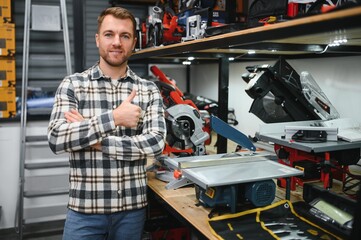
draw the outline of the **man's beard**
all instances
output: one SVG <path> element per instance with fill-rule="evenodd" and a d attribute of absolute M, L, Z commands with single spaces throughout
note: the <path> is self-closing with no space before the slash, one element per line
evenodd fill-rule
<path fill-rule="evenodd" d="M 123 59 L 117 60 L 115 61 L 110 59 L 110 58 L 107 57 L 102 59 L 109 65 L 113 67 L 118 67 L 122 66 L 126 61 L 127 63 L 127 59 L 125 58 L 121 58 Z"/>
<path fill-rule="evenodd" d="M 109 65 L 113 67 L 119 67 L 125 64 L 129 58 L 130 56 L 130 54 L 127 55 L 125 54 L 119 58 L 117 58 L 111 57 L 111 53 L 109 52 L 102 54 L 101 52 L 99 53 L 103 60 Z"/>

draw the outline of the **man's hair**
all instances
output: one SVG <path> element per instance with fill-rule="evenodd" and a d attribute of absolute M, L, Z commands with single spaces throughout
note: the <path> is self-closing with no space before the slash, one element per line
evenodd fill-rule
<path fill-rule="evenodd" d="M 124 8 L 120 7 L 111 7 L 102 11 L 98 18 L 98 27 L 97 32 L 99 33 L 100 28 L 105 16 L 110 15 L 111 15 L 116 18 L 121 19 L 129 19 L 132 21 L 133 25 L 133 34 L 135 38 L 136 36 L 136 24 L 137 24 L 134 16 L 131 12 Z"/>

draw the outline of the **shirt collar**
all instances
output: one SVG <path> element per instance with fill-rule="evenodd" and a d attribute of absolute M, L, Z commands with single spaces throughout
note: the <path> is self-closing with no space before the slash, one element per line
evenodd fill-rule
<path fill-rule="evenodd" d="M 104 75 L 99 66 L 99 62 L 97 62 L 90 70 L 91 80 L 98 80 L 102 78 L 105 79 L 111 79 L 108 76 Z M 133 81 L 136 80 L 136 76 L 134 72 L 127 66 L 127 68 L 125 76 L 122 78 L 120 79 L 127 79 L 129 78 L 133 80 Z"/>

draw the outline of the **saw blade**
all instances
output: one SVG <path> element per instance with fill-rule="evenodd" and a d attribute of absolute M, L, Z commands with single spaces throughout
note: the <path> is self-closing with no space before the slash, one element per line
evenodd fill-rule
<path fill-rule="evenodd" d="M 168 121 L 168 129 L 169 131 L 167 136 L 167 140 L 170 146 L 175 147 L 181 149 L 185 149 L 193 147 L 193 143 L 189 140 L 192 135 L 194 130 L 194 124 L 190 118 L 186 116 L 182 116 L 176 119 L 172 117 L 171 120 L 167 119 Z"/>
<path fill-rule="evenodd" d="M 256 151 L 256 147 L 253 144 L 248 137 L 241 132 L 231 126 L 217 117 L 213 115 L 211 115 L 211 128 L 218 134 L 224 137 L 233 141 L 241 146 L 246 148 L 252 151 Z"/>

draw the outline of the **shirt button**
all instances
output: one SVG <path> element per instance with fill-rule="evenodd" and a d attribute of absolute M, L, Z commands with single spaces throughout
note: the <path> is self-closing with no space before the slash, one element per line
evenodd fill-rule
<path fill-rule="evenodd" d="M 118 194 L 121 194 L 121 190 L 118 190 Z"/>
<path fill-rule="evenodd" d="M 113 109 L 116 109 L 118 107 L 115 105 L 113 105 Z"/>
<path fill-rule="evenodd" d="M 121 172 L 121 168 L 116 169 L 119 171 L 117 172 Z"/>

